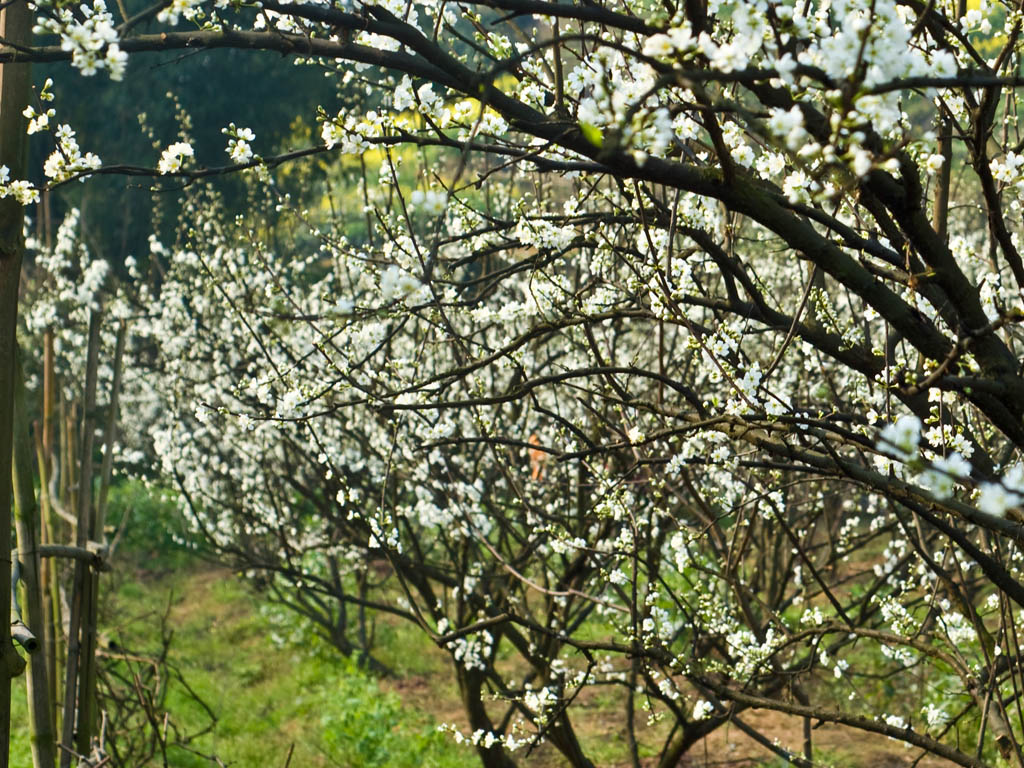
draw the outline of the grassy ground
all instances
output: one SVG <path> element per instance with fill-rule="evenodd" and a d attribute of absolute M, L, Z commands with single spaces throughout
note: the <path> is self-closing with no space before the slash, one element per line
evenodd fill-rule
<path fill-rule="evenodd" d="M 402 704 L 398 695 L 336 655 L 321 649 L 291 647 L 274 642 L 275 624 L 262 610 L 262 602 L 225 571 L 209 569 L 195 562 L 161 576 L 138 571 L 105 577 L 104 644 L 108 653 L 160 654 L 159 618 L 167 611 L 167 626 L 173 630 L 169 657 L 193 691 L 216 716 L 216 721 L 177 680 L 171 679 L 165 704 L 169 726 L 189 735 L 213 727 L 188 745 L 192 751 L 174 746 L 168 752 L 168 764 L 180 768 L 216 765 L 205 754 L 233 766 L 285 766 L 291 752 L 290 766 L 373 768 L 377 766 L 444 768 L 466 765 L 473 755 L 436 730 L 434 715 Z M 30 766 L 23 687 L 19 680 L 14 688 L 15 714 L 11 765 Z M 163 765 L 162 757 L 156 755 L 149 764 Z"/>
<path fill-rule="evenodd" d="M 211 756 L 227 766 L 281 768 L 459 768 L 477 765 L 474 753 L 436 730 L 439 722 L 463 723 L 464 719 L 445 656 L 404 626 L 380 627 L 381 657 L 397 674 L 382 681 L 371 677 L 327 648 L 281 642 L 281 619 L 226 570 L 211 568 L 193 559 L 177 560 L 175 569 L 158 572 L 130 566 L 104 576 L 103 641 L 108 653 L 159 654 L 161 615 L 172 632 L 169 659 L 208 710 L 172 678 L 164 705 L 168 727 L 187 735 L 210 729 L 183 747 L 171 747 L 166 764 L 175 768 L 200 768 L 219 764 Z M 627 768 L 621 701 L 600 688 L 579 700 L 575 720 L 583 746 L 601 768 Z M 862 737 L 852 744 L 849 733 L 826 726 L 815 730 L 817 760 L 823 765 L 908 767 L 917 754 L 883 738 Z M 782 765 L 734 728 L 722 728 L 693 750 L 681 765 L 750 768 Z M 11 766 L 30 766 L 23 682 L 15 681 Z M 800 722 L 772 713 L 749 713 L 744 717 L 763 732 L 795 749 L 800 743 Z M 552 747 L 543 746 L 518 760 L 528 768 L 555 768 L 564 764 Z M 918 765 L 938 768 L 943 762 L 928 760 Z M 159 754 L 145 764 L 165 765 Z"/>
<path fill-rule="evenodd" d="M 102 575 L 101 646 L 106 654 L 131 656 L 135 661 L 123 662 L 122 671 L 144 672 L 146 665 L 137 658 L 161 654 L 163 636 L 171 632 L 168 658 L 181 680 L 170 675 L 165 699 L 159 708 L 161 727 L 180 733 L 188 745 L 169 748 L 166 761 L 158 754 L 144 764 L 192 768 L 216 765 L 277 768 L 468 768 L 478 764 L 473 751 L 436 730 L 440 721 L 466 727 L 447 656 L 427 642 L 415 628 L 385 619 L 377 626 L 377 654 L 396 675 L 378 681 L 332 650 L 309 640 L 310 632 L 287 632 L 290 615 L 269 609 L 265 601 L 223 569 L 214 569 L 174 546 L 164 525 L 126 537 L 126 554 L 113 573 Z M 600 768 L 630 767 L 620 692 L 601 687 L 585 692 L 576 703 L 574 722 L 585 750 Z M 886 739 L 861 736 L 852 741 L 849 733 L 825 725 L 815 729 L 816 761 L 822 765 L 894 768 L 913 764 L 916 753 Z M 681 766 L 775 767 L 782 764 L 732 726 L 715 732 L 686 756 Z M 749 711 L 743 718 L 769 737 L 791 748 L 800 748 L 802 721 L 773 713 Z M 23 682 L 16 681 L 13 699 L 13 736 L 11 766 L 30 766 Z M 558 768 L 565 763 L 549 745 L 516 757 L 524 768 Z M 642 766 L 651 767 L 650 746 L 662 743 L 665 724 L 639 727 Z M 919 763 L 919 768 L 937 768 L 944 763 L 932 760 Z M 139 520 L 160 520 L 152 510 Z"/>

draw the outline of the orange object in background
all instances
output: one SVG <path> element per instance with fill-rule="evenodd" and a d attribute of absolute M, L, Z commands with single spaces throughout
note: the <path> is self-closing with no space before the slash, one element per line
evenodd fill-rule
<path fill-rule="evenodd" d="M 546 452 L 534 447 L 528 448 L 528 453 L 531 470 L 531 479 L 540 481 L 539 480 L 543 479 L 544 468 L 548 457 Z M 541 445 L 539 437 L 535 433 L 530 435 L 528 441 L 531 446 L 537 446 Z"/>

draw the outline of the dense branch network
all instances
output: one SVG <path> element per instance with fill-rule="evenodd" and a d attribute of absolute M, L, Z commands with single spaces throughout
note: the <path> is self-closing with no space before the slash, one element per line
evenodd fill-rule
<path fill-rule="evenodd" d="M 58 128 L 48 185 L 105 173 L 155 177 L 180 186 L 187 223 L 174 246 L 153 245 L 161 284 L 119 298 L 145 362 L 132 385 L 138 403 L 159 403 L 134 438 L 177 484 L 197 529 L 344 650 L 372 659 L 372 617 L 387 614 L 415 624 L 452 656 L 472 741 L 487 768 L 511 766 L 526 743 L 546 740 L 574 767 L 594 764 L 576 725 L 580 691 L 601 684 L 620 689 L 634 763 L 647 742 L 666 768 L 719 725 L 734 721 L 772 750 L 772 740 L 741 720 L 744 709 L 763 708 L 894 738 L 961 765 L 1022 764 L 1018 627 L 1024 592 L 1020 579 L 1024 483 L 1024 382 L 1020 366 L 1023 275 L 1016 225 L 1024 179 L 1024 145 L 1016 126 L 1021 10 L 999 4 L 958 18 L 949 3 L 739 3 L 495 3 L 263 4 L 230 8 L 178 1 L 114 24 L 109 11 L 40 6 L 40 30 L 62 36 L 58 44 L 0 49 L 0 62 L 60 61 L 121 76 L 124 57 L 146 52 L 225 48 L 280 52 L 370 94 L 318 112 L 321 144 L 256 156 L 252 130 L 229 127 L 229 165 L 201 167 L 184 136 L 155 162 L 102 166 Z M 61 274 L 86 274 L 68 247 L 54 254 L 26 329 L 44 329 Z M 265 208 L 236 219 L 200 180 L 237 173 Z M 312 157 L 332 169 L 295 200 L 276 181 L 279 168 L 311 168 Z M 915 686 L 922 704 L 911 710 L 880 692 L 887 678 Z M 35 186 L 2 177 L 5 193 L 31 199 Z M 969 731 L 986 747 L 971 755 L 958 746 Z M 802 753 L 775 752 L 812 765 L 810 738 Z M 172 31 L 181 16 L 198 28 Z"/>

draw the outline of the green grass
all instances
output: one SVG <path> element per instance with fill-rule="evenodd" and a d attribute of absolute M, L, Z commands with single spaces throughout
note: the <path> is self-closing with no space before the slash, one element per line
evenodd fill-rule
<path fill-rule="evenodd" d="M 23 676 L 12 683 L 11 700 L 12 735 L 10 743 L 9 764 L 13 766 L 31 766 L 32 762 L 29 739 L 27 729 L 28 715 L 26 690 Z"/>
<path fill-rule="evenodd" d="M 403 706 L 399 698 L 349 660 L 316 645 L 297 647 L 274 641 L 275 624 L 261 609 L 262 601 L 225 571 L 213 571 L 194 561 L 180 569 L 155 578 L 139 572 L 105 575 L 100 586 L 106 593 L 100 627 L 108 642 L 142 655 L 160 652 L 160 616 L 167 612 L 167 626 L 173 630 L 169 657 L 184 679 L 217 717 L 212 729 L 189 744 L 190 748 L 234 766 L 284 766 L 291 749 L 291 767 L 308 766 L 455 768 L 473 760 L 472 753 L 439 732 L 430 714 Z M 164 705 L 172 724 L 185 733 L 196 733 L 210 725 L 210 717 L 181 684 L 171 680 Z M 30 765 L 23 684 L 16 682 L 11 765 Z M 168 763 L 181 768 L 213 765 L 211 761 L 181 748 L 169 749 Z M 157 757 L 150 764 L 163 764 Z"/>

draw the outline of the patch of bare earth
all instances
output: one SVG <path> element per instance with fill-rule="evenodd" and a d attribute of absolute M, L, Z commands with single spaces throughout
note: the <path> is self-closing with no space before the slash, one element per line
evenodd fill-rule
<path fill-rule="evenodd" d="M 920 751 L 886 737 L 828 724 L 821 724 L 811 728 L 815 764 L 840 768 L 921 768 L 947 768 L 955 764 L 945 760 L 932 758 L 920 759 Z M 779 764 L 779 760 L 735 726 L 726 724 L 695 745 L 679 768 L 712 768 L 716 766 L 730 766 L 740 768 Z M 803 736 L 803 719 L 767 710 L 748 710 L 741 715 L 744 722 L 781 746 L 798 754 L 802 754 Z"/>

